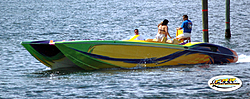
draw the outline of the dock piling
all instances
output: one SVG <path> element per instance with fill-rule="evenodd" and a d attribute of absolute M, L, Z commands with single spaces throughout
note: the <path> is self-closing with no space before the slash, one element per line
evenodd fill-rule
<path fill-rule="evenodd" d="M 209 42 L 209 40 L 208 35 L 209 37 L 208 32 L 208 0 L 202 0 L 202 14 L 203 28 L 203 42 Z"/>
<path fill-rule="evenodd" d="M 225 28 L 225 38 L 231 38 L 230 24 L 230 0 L 225 0 L 226 2 L 226 15 L 225 13 L 226 17 Z"/>

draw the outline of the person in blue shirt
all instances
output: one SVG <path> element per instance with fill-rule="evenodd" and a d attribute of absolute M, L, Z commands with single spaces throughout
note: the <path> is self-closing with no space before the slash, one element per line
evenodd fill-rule
<path fill-rule="evenodd" d="M 187 15 L 183 15 L 183 22 L 181 26 L 181 27 L 175 29 L 179 30 L 183 29 L 183 34 L 178 35 L 176 38 L 180 40 L 181 39 L 187 39 L 190 43 L 191 41 L 190 37 L 191 38 L 192 24 L 193 23 L 189 20 Z"/>

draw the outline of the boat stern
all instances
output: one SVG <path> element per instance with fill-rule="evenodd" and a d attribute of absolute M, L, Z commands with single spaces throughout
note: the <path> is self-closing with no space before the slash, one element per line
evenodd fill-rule
<path fill-rule="evenodd" d="M 51 40 L 45 40 L 43 41 L 29 41 L 21 42 L 21 45 L 25 47 L 27 51 L 39 61 L 48 67 L 50 67 L 52 69 L 56 69 L 60 68 L 69 67 L 75 66 L 75 64 L 73 63 L 66 57 L 64 55 L 54 44 L 55 41 Z"/>

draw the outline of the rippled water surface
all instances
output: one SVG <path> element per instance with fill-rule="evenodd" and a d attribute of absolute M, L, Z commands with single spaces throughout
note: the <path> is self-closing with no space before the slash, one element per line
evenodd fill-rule
<path fill-rule="evenodd" d="M 42 40 L 93 39 L 120 40 L 130 35 L 133 35 L 133 29 L 138 28 L 141 34 L 153 38 L 157 31 L 157 24 L 166 18 L 170 21 L 169 26 L 169 31 L 171 36 L 175 36 L 175 28 L 180 26 L 183 14 L 188 14 L 194 25 L 192 35 L 192 41 L 202 41 L 202 21 L 201 0 L 0 0 L 0 58 L 0 98 L 246 98 L 250 97 L 250 31 L 250 17 L 250 0 L 231 0 L 231 27 L 232 39 L 225 39 L 224 35 L 225 27 L 225 0 L 209 0 L 209 28 L 210 42 L 219 45 L 235 50 L 239 56 L 239 61 L 235 63 L 220 65 L 198 65 L 171 67 L 167 67 L 148 69 L 138 69 L 122 70 L 118 69 L 102 70 L 87 72 L 75 68 L 62 70 L 51 70 L 31 56 L 20 44 L 21 41 Z M 221 92 L 211 89 L 207 84 L 208 80 L 213 77 L 220 75 L 231 75 L 242 79 L 243 85 L 240 89 L 230 92 Z"/>

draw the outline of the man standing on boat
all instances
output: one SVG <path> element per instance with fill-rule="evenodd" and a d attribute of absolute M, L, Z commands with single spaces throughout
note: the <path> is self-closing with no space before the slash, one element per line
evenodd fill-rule
<path fill-rule="evenodd" d="M 188 21 L 188 16 L 187 15 L 183 15 L 183 22 L 181 26 L 181 27 L 175 29 L 179 30 L 183 29 L 183 34 L 178 35 L 176 38 L 180 40 L 181 39 L 185 39 L 191 42 L 191 38 L 190 40 L 191 36 L 192 27 L 192 23 L 189 19 Z"/>

